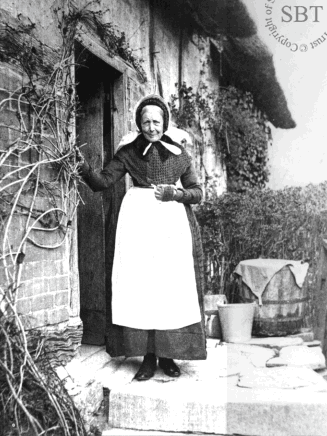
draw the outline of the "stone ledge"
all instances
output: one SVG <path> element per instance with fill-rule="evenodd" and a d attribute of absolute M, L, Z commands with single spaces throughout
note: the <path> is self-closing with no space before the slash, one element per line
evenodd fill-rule
<path fill-rule="evenodd" d="M 111 428 L 107 429 L 102 432 L 102 436 L 190 436 L 190 433 L 162 432 L 164 431 L 147 431 L 128 429 Z M 197 433 L 197 436 L 224 436 L 222 435 L 216 435 L 205 433 Z M 229 435 L 232 436 L 234 435 Z"/>
<path fill-rule="evenodd" d="M 275 385 L 271 383 L 271 375 L 279 371 L 284 372 L 287 381 L 296 369 L 290 368 L 266 368 L 265 363 L 269 356 L 277 355 L 277 350 L 246 344 L 227 344 L 219 345 L 219 341 L 210 340 L 208 344 L 208 361 L 194 361 L 178 362 L 182 373 L 180 378 L 172 379 L 166 376 L 158 369 L 154 378 L 146 382 L 136 382 L 133 378 L 142 360 L 141 358 L 126 359 L 111 377 L 106 377 L 106 386 L 110 391 L 109 416 L 109 425 L 115 429 L 117 436 L 117 428 L 148 432 L 149 436 L 161 431 L 166 433 L 173 432 L 218 435 L 227 435 L 240 434 L 250 436 L 325 436 L 327 432 L 327 384 L 323 377 L 308 368 L 296 368 L 298 385 L 289 382 L 287 386 Z M 238 386 L 240 380 L 250 380 L 251 374 L 255 381 L 257 372 L 268 375 L 266 386 L 258 385 L 248 388 Z M 120 434 L 128 436 L 126 432 Z M 116 435 L 112 432 L 107 435 Z"/>
<path fill-rule="evenodd" d="M 302 338 L 304 342 L 312 342 L 314 339 L 314 333 L 311 328 L 305 329 L 307 328 L 302 328 L 300 332 L 301 333 L 293 334 L 295 335 L 290 335 L 290 337 L 297 338 Z"/>
<path fill-rule="evenodd" d="M 229 386 L 222 380 L 214 383 L 200 384 L 193 381 L 186 384 L 172 383 L 159 384 L 151 381 L 141 384 L 131 383 L 111 392 L 110 399 L 110 425 L 141 430 L 154 430 L 197 433 L 199 432 L 223 435 L 240 434 L 252 436 L 262 435 L 269 436 L 325 436 L 327 432 L 327 393 L 307 393 L 300 395 L 298 390 L 289 392 L 281 392 L 277 389 L 272 392 L 268 390 L 245 389 Z"/>
<path fill-rule="evenodd" d="M 238 386 L 241 387 L 254 389 L 281 390 L 291 390 L 298 389 L 299 394 L 302 395 L 304 391 L 313 392 L 323 392 L 327 393 L 327 383 L 325 379 L 315 372 L 306 367 L 288 367 L 282 368 L 279 367 L 275 368 L 256 368 L 242 372 L 239 377 Z"/>
<path fill-rule="evenodd" d="M 65 366 L 60 366 L 55 369 L 59 377 L 64 383 L 65 387 L 77 406 L 86 424 L 87 430 L 93 422 L 98 420 L 96 414 L 100 408 L 103 398 L 103 388 L 106 383 L 106 379 L 118 370 L 121 364 L 124 359 L 112 359 L 106 352 L 104 347 L 83 345 L 79 349 L 77 356 L 73 359 Z"/>
<path fill-rule="evenodd" d="M 102 432 L 102 436 L 190 436 L 190 433 L 162 432 L 164 431 L 146 431 L 129 429 L 109 428 Z M 197 436 L 225 436 L 223 435 L 216 435 L 205 433 L 197 433 Z M 234 435 L 230 435 L 228 436 L 232 436 Z"/>
<path fill-rule="evenodd" d="M 182 361 L 177 363 L 181 366 L 182 374 L 179 379 L 172 379 L 163 374 L 162 370 L 158 369 L 154 378 L 146 382 L 136 382 L 133 378 L 142 360 L 141 358 L 119 359 L 111 359 L 102 348 L 84 347 L 75 359 L 82 373 L 88 375 L 89 383 L 85 377 L 80 378 L 85 382 L 79 392 L 75 391 L 74 400 L 89 423 L 94 419 L 94 413 L 102 400 L 104 387 L 109 388 L 109 422 L 102 421 L 103 436 L 174 436 L 190 434 L 199 434 L 227 436 L 238 434 L 250 436 L 323 436 L 327 435 L 327 384 L 323 376 L 325 372 L 316 373 L 310 369 L 297 368 L 301 373 L 300 382 L 304 372 L 308 372 L 307 383 L 300 383 L 301 387 L 295 389 L 289 382 L 287 388 L 259 385 L 248 388 L 238 386 L 242 380 L 250 380 L 251 375 L 258 381 L 254 374 L 274 370 L 284 371 L 287 379 L 287 371 L 293 371 L 293 368 L 266 369 L 263 364 L 268 355 L 276 355 L 277 350 L 246 344 L 221 344 L 216 340 L 208 340 L 208 359 L 204 361 Z M 60 373 L 67 383 L 74 376 L 75 388 L 77 379 L 76 366 L 72 365 Z"/>
<path fill-rule="evenodd" d="M 267 361 L 267 367 L 281 366 L 296 367 L 304 367 L 314 369 L 312 370 L 325 369 L 326 367 L 326 363 L 325 358 L 320 347 L 294 346 L 289 346 L 291 347 L 286 347 L 280 350 L 279 356 L 271 359 Z"/>
<path fill-rule="evenodd" d="M 278 350 L 280 350 L 285 347 L 302 345 L 304 341 L 301 337 L 295 337 L 288 336 L 284 337 L 265 337 L 261 338 L 257 337 L 252 337 L 250 341 L 245 343 L 247 345 L 255 345 L 268 348 L 274 348 Z"/>

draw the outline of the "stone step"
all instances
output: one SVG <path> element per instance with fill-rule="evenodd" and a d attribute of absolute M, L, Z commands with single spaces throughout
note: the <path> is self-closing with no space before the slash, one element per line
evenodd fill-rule
<path fill-rule="evenodd" d="M 190 433 L 179 433 L 173 432 L 151 431 L 144 431 L 128 429 L 110 428 L 112 429 L 105 430 L 102 432 L 102 436 L 190 436 Z M 199 434 L 201 433 L 197 433 L 197 435 L 210 436 L 218 436 L 211 434 L 205 433 Z M 234 435 L 229 435 L 232 436 Z"/>
<path fill-rule="evenodd" d="M 169 432 L 188 432 L 193 434 L 204 433 L 223 435 L 237 434 L 242 435 L 288 436 L 292 435 L 301 436 L 325 436 L 327 432 L 326 411 L 327 393 L 308 392 L 304 388 L 302 393 L 297 392 L 280 392 L 277 388 L 274 392 L 263 389 L 250 389 L 228 386 L 224 383 L 209 383 L 205 386 L 199 386 L 189 383 L 187 387 L 179 382 L 162 384 L 158 388 L 158 383 L 149 381 L 140 386 L 132 383 L 119 390 L 111 392 L 109 416 L 110 425 L 114 427 L 120 427 L 151 431 L 158 430 Z"/>
<path fill-rule="evenodd" d="M 207 361 L 189 362 L 178 362 L 182 372 L 180 379 L 172 379 L 165 376 L 159 368 L 154 378 L 145 382 L 138 382 L 133 379 L 142 359 L 132 358 L 121 362 L 118 370 L 110 376 L 105 378 L 106 387 L 110 390 L 109 411 L 109 429 L 102 435 L 129 435 L 131 431 L 148 432 L 143 435 L 166 435 L 171 433 L 190 434 L 266 436 L 325 436 L 327 432 L 327 381 L 311 369 L 287 367 L 277 368 L 267 368 L 264 361 L 271 358 L 271 350 L 253 345 L 247 347 L 234 344 L 219 346 L 209 346 Z"/>
<path fill-rule="evenodd" d="M 281 350 L 294 347 L 294 342 L 280 342 L 276 344 L 274 339 L 259 345 L 257 340 L 250 344 L 221 344 L 219 340 L 210 339 L 208 343 L 208 357 L 207 361 L 179 362 L 182 372 L 180 379 L 172 379 L 165 376 L 159 368 L 154 378 L 146 382 L 135 382 L 133 378 L 141 362 L 140 358 L 127 359 L 123 358 L 111 359 L 106 353 L 103 347 L 82 346 L 76 358 L 68 365 L 58 370 L 68 389 L 86 420 L 88 430 L 93 424 L 105 436 L 183 436 L 187 434 L 205 435 L 290 436 L 325 436 L 327 432 L 327 392 L 326 369 L 316 372 L 306 368 L 285 367 L 267 368 L 267 362 L 280 354 Z M 104 390 L 109 393 L 109 397 L 103 397 Z"/>
<path fill-rule="evenodd" d="M 106 352 L 104 347 L 86 345 L 82 345 L 77 354 L 66 366 L 61 366 L 56 368 L 57 373 L 74 401 L 84 419 L 87 429 L 92 425 L 104 425 L 101 409 L 104 397 L 103 394 L 104 379 L 109 376 L 117 370 L 124 359 L 112 359 Z"/>

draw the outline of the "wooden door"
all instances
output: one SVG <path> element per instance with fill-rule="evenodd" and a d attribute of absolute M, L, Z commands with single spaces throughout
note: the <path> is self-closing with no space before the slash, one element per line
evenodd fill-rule
<path fill-rule="evenodd" d="M 106 236 L 111 210 L 110 206 L 114 202 L 115 189 L 110 189 L 103 192 L 94 193 L 87 185 L 80 185 L 80 191 L 82 199 L 78 212 L 78 239 L 79 261 L 81 318 L 83 322 L 83 337 L 82 342 L 88 344 L 101 345 L 105 344 L 105 333 L 107 296 L 107 288 L 110 281 L 107 276 L 107 250 L 112 251 L 113 249 L 107 246 Z M 116 79 L 116 72 L 95 56 L 81 47 L 77 47 L 77 62 L 79 66 L 76 70 L 77 91 L 79 102 L 79 107 L 77 119 L 77 140 L 86 159 L 94 169 L 99 170 L 112 159 L 113 155 L 113 128 L 111 106 L 113 84 Z"/>

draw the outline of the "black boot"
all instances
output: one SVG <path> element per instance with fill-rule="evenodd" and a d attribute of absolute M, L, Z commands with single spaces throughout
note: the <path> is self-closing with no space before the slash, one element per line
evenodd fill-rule
<path fill-rule="evenodd" d="M 174 359 L 164 358 L 159 358 L 159 367 L 163 369 L 164 373 L 170 377 L 175 377 L 175 378 L 180 376 L 180 369 L 175 363 L 173 360 Z"/>
<path fill-rule="evenodd" d="M 157 364 L 157 360 L 155 354 L 152 353 L 148 353 L 144 358 L 142 363 L 139 369 L 134 378 L 139 381 L 144 381 L 148 380 L 154 376 L 156 369 Z"/>

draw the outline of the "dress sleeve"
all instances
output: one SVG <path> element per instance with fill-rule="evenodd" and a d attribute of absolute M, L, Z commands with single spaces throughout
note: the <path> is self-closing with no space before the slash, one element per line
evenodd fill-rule
<path fill-rule="evenodd" d="M 90 188 L 95 192 L 107 189 L 108 188 L 119 180 L 125 175 L 127 171 L 124 163 L 120 160 L 118 156 L 114 156 L 114 158 L 110 162 L 103 170 L 99 171 L 94 171 L 90 165 L 86 162 L 83 163 L 80 168 L 80 173 L 83 178 Z"/>
<path fill-rule="evenodd" d="M 198 181 L 197 175 L 193 164 L 190 164 L 189 166 L 180 178 L 183 188 L 178 188 L 177 193 L 175 198 L 177 202 L 188 204 L 196 204 L 201 202 L 203 194 L 201 186 Z"/>

